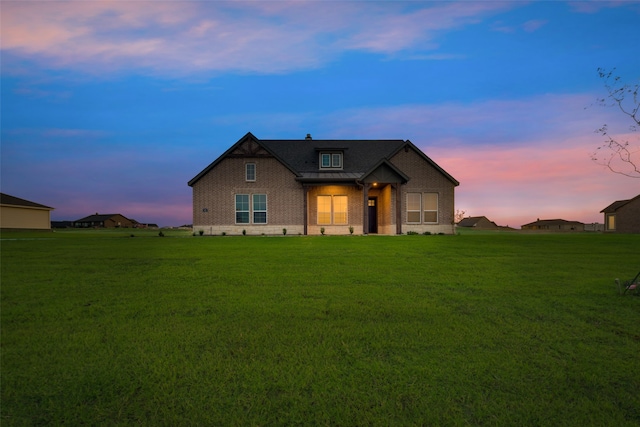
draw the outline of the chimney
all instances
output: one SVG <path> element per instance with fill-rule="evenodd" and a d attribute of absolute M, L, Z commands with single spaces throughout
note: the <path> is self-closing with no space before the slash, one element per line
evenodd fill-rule
<path fill-rule="evenodd" d="M 312 140 L 311 134 L 309 133 L 308 133 L 305 138 L 305 140 Z"/>

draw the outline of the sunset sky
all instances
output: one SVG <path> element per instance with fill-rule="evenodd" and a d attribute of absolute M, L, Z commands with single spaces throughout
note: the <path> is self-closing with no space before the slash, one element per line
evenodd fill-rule
<path fill-rule="evenodd" d="M 589 158 L 604 139 L 593 131 L 607 122 L 612 133 L 640 147 L 638 134 L 629 134 L 630 120 L 614 108 L 599 107 L 595 99 L 607 96 L 597 68 L 615 69 L 625 82 L 640 81 L 640 2 L 463 1 L 459 2 L 301 1 L 246 2 L 240 1 L 1 1 L 1 190 L 5 193 L 53 207 L 52 220 L 75 220 L 94 213 L 119 213 L 139 221 L 171 226 L 192 223 L 190 180 L 247 132 L 263 139 L 303 139 L 308 132 L 316 139 L 409 139 L 461 183 L 456 189 L 456 209 L 514 227 L 540 219 L 561 218 L 589 223 L 603 221 L 599 211 L 612 202 L 640 195 L 640 180 L 613 174 Z"/>

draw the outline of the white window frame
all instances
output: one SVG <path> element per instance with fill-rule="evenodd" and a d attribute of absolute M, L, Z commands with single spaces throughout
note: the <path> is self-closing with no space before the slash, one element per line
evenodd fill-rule
<path fill-rule="evenodd" d="M 255 182 L 256 180 L 256 164 L 254 163 L 246 163 L 245 166 L 245 180 L 248 182 Z M 252 173 L 253 177 L 251 179 L 250 174 L 250 169 L 252 169 Z"/>
<path fill-rule="evenodd" d="M 267 194 L 263 193 L 250 194 L 244 193 L 238 193 L 234 195 L 235 219 L 235 224 L 242 225 L 249 224 L 260 225 L 264 225 L 268 223 L 268 198 Z M 238 196 L 247 196 L 247 209 L 238 210 Z M 256 202 L 255 197 L 257 196 L 264 196 L 264 209 L 255 209 Z M 238 213 L 248 213 L 248 218 L 246 222 L 238 222 Z M 265 222 L 257 222 L 255 214 L 258 213 L 264 213 Z"/>
<path fill-rule="evenodd" d="M 251 199 L 249 194 L 234 194 L 235 220 L 235 224 L 250 224 L 251 219 L 250 204 Z M 246 202 L 247 206 L 247 209 L 238 209 L 238 196 L 246 196 L 247 200 Z M 247 222 L 242 221 L 238 221 L 238 213 L 247 213 Z M 245 202 L 240 202 L 243 203 Z"/>
<path fill-rule="evenodd" d="M 268 211 L 267 198 L 267 194 L 252 194 L 252 208 L 253 208 L 251 216 L 254 224 L 268 224 L 268 217 L 267 213 Z M 256 209 L 256 196 L 264 196 L 264 209 Z M 261 222 L 256 221 L 256 214 L 264 213 L 264 221 L 259 221 Z"/>
<path fill-rule="evenodd" d="M 319 155 L 319 161 L 320 169 L 327 169 L 338 170 L 343 169 L 343 152 L 321 152 Z M 329 163 L 325 166 L 324 160 L 326 157 Z"/>

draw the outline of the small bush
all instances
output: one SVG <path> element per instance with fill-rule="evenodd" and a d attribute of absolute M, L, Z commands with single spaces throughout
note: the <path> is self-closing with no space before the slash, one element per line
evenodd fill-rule
<path fill-rule="evenodd" d="M 323 227 L 321 227 L 320 231 L 323 236 L 325 235 L 325 228 Z"/>
<path fill-rule="evenodd" d="M 284 228 L 282 229 L 283 235 L 286 235 L 287 234 L 287 230 L 288 229 Z"/>
<path fill-rule="evenodd" d="M 244 229 L 243 228 L 242 233 L 243 236 L 246 235 L 246 229 Z"/>
<path fill-rule="evenodd" d="M 352 235 L 354 231 L 354 227 L 353 226 L 349 226 L 349 231 L 351 236 Z"/>
<path fill-rule="evenodd" d="M 164 237 L 164 234 L 161 230 L 158 235 L 160 236 L 158 237 Z"/>
<path fill-rule="evenodd" d="M 426 231 L 422 234 L 425 235 L 431 235 L 432 233 L 428 231 Z"/>
<path fill-rule="evenodd" d="M 203 236 L 204 232 L 204 230 L 199 230 L 199 235 L 202 236 Z"/>
<path fill-rule="evenodd" d="M 409 231 L 408 230 L 407 235 L 418 235 L 419 233 L 415 231 Z"/>
<path fill-rule="evenodd" d="M 226 236 L 226 232 L 223 231 L 221 234 L 222 236 Z"/>

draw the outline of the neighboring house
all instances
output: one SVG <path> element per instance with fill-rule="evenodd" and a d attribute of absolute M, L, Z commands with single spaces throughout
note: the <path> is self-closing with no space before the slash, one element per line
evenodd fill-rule
<path fill-rule="evenodd" d="M 6 194 L 0 192 L 0 229 L 20 229 L 51 230 L 50 212 L 53 208 L 40 204 Z"/>
<path fill-rule="evenodd" d="M 74 227 L 79 228 L 91 228 L 89 227 L 98 228 L 130 228 L 134 226 L 134 223 L 129 219 L 120 214 L 99 214 L 97 213 L 75 221 L 74 222 Z"/>
<path fill-rule="evenodd" d="M 556 219 L 542 220 L 538 219 L 537 221 L 527 224 L 521 226 L 521 230 L 542 230 L 540 231 L 570 232 L 585 231 L 584 223 L 576 221 L 569 221 L 562 219 Z"/>
<path fill-rule="evenodd" d="M 604 214 L 605 232 L 630 233 L 640 233 L 640 194 L 632 199 L 616 201 L 601 211 Z"/>
<path fill-rule="evenodd" d="M 456 224 L 459 227 L 471 228 L 480 229 L 502 229 L 495 222 L 491 221 L 485 216 L 480 216 L 476 217 L 470 217 L 464 218 Z"/>
<path fill-rule="evenodd" d="M 409 232 L 454 233 L 454 189 L 459 183 L 411 142 L 400 140 L 313 140 L 310 135 L 300 140 L 261 140 L 248 133 L 187 183 L 193 191 L 193 231 L 208 234 L 240 234 L 244 231 L 248 234 L 282 234 L 285 228 L 289 234 L 319 235 L 323 232 L 329 234 L 367 234 L 400 234 Z"/>

